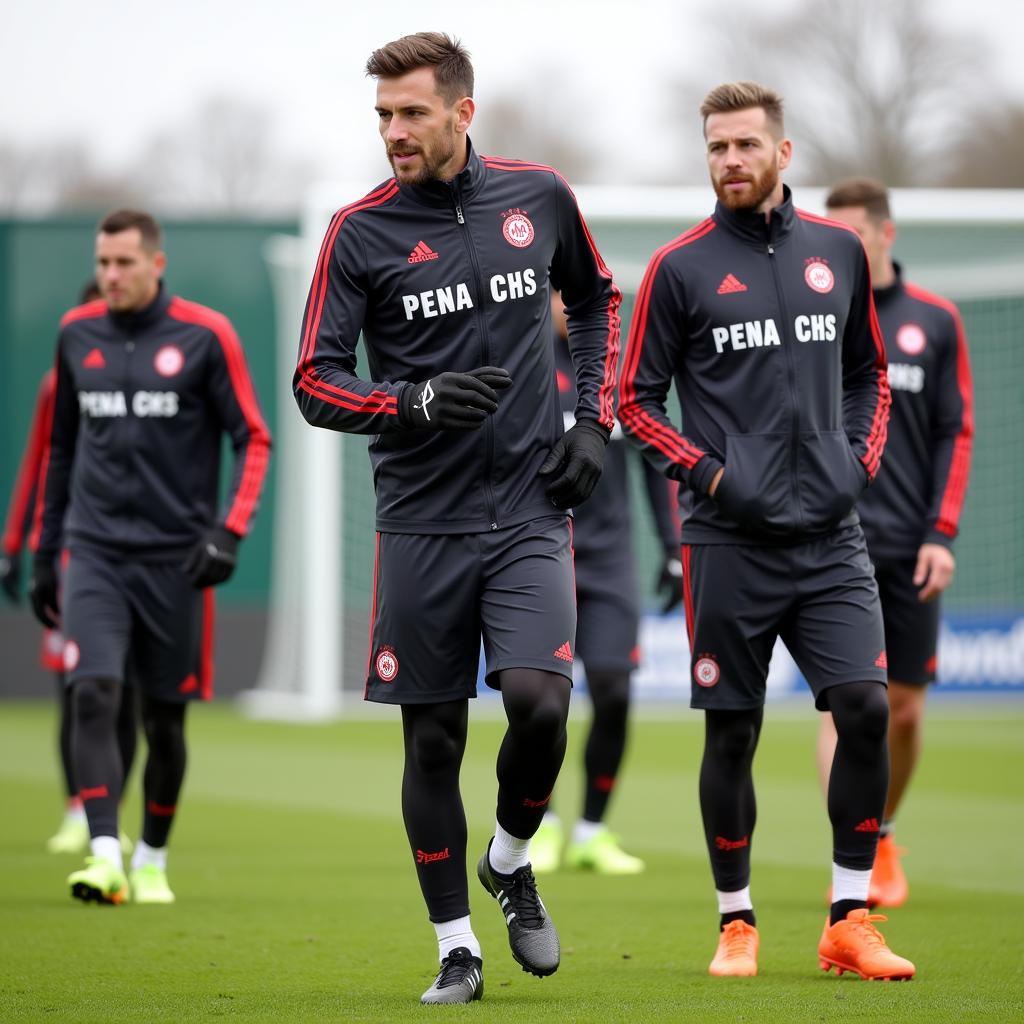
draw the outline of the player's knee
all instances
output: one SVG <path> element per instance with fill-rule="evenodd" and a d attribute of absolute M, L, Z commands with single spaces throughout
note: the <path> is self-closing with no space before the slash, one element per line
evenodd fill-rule
<path fill-rule="evenodd" d="M 439 722 L 431 719 L 418 722 L 410 738 L 410 748 L 407 753 L 415 769 L 422 774 L 434 774 L 458 768 L 461 761 L 462 751 L 461 746 L 456 737 Z"/>
<path fill-rule="evenodd" d="M 732 762 L 741 762 L 752 759 L 756 749 L 759 733 L 759 717 L 743 712 L 709 713 L 707 737 L 708 746 L 715 757 Z"/>
<path fill-rule="evenodd" d="M 890 705 L 889 720 L 889 731 L 908 736 L 913 735 L 920 729 L 923 717 L 923 707 L 915 702 L 905 702 L 897 704 Z"/>
<path fill-rule="evenodd" d="M 156 753 L 170 754 L 184 745 L 184 726 L 183 719 L 184 705 L 166 704 L 158 704 L 154 702 L 146 702 L 143 708 L 141 718 L 148 745 L 151 751 Z"/>
<path fill-rule="evenodd" d="M 115 680 L 99 679 L 84 679 L 75 683 L 73 701 L 75 718 L 81 723 L 92 723 L 107 719 L 113 723 L 117 713 L 119 684 Z"/>
<path fill-rule="evenodd" d="M 628 672 L 621 673 L 593 674 L 592 678 L 587 679 L 594 710 L 595 718 L 600 717 L 603 721 L 616 722 L 624 722 L 628 714 L 630 703 L 630 678 Z"/>
<path fill-rule="evenodd" d="M 889 723 L 889 704 L 884 687 L 879 684 L 864 682 L 837 687 L 834 697 L 829 699 L 837 732 L 842 735 L 854 735 L 873 741 L 881 742 L 887 735 Z"/>

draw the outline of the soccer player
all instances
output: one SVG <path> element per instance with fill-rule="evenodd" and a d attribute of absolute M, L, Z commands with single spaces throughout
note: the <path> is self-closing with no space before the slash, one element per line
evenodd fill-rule
<path fill-rule="evenodd" d="M 936 675 L 940 596 L 953 579 L 955 562 L 952 551 L 967 485 L 973 437 L 973 393 L 966 341 L 959 312 L 952 303 L 906 281 L 891 255 L 896 233 L 884 184 L 858 177 L 838 183 L 825 199 L 829 216 L 852 227 L 862 238 L 870 265 L 874 300 L 889 362 L 889 383 L 894 394 L 885 457 L 874 486 L 859 500 L 858 509 L 879 588 L 885 631 L 888 672 L 890 779 L 869 893 L 869 903 L 884 907 L 901 906 L 908 896 L 908 885 L 893 836 L 893 823 L 920 755 L 926 694 Z M 826 712 L 819 735 L 819 770 L 826 785 L 836 746 L 835 726 Z"/>
<path fill-rule="evenodd" d="M 65 636 L 64 665 L 73 703 L 72 750 L 75 776 L 88 821 L 92 856 L 68 880 L 73 897 L 107 903 L 170 903 L 175 898 L 166 878 L 167 845 L 185 769 L 185 706 L 190 700 L 212 696 L 212 586 L 226 581 L 235 567 L 239 541 L 248 531 L 264 480 L 270 442 L 238 338 L 225 316 L 167 293 L 162 281 L 166 262 L 159 224 L 146 212 L 119 209 L 102 219 L 95 242 L 96 276 L 103 299 L 73 308 L 62 318 L 57 346 L 52 422 L 31 543 L 35 553 L 30 594 L 35 615 L 49 628 L 60 626 Z M 149 750 L 144 773 L 142 834 L 132 857 L 130 885 L 118 841 L 118 805 L 123 779 L 114 731 L 127 662 L 140 692 L 141 718 Z M 223 515 L 217 513 L 222 434 L 229 434 L 235 453 L 234 474 Z M 56 564 L 62 542 L 67 553 L 59 601 Z"/>
<path fill-rule="evenodd" d="M 619 415 L 624 429 L 654 463 L 693 493 L 694 508 L 682 527 L 685 605 L 691 652 L 692 706 L 705 710 L 705 745 L 700 777 L 700 802 L 720 912 L 719 944 L 709 969 L 712 975 L 755 975 L 759 940 L 750 888 L 750 855 L 756 812 L 752 765 L 762 723 L 767 669 L 775 639 L 781 636 L 812 687 L 817 708 L 831 710 L 839 738 L 827 796 L 833 843 L 833 901 L 818 947 L 819 963 L 870 978 L 908 978 L 914 965 L 891 952 L 868 914 L 868 887 L 888 781 L 884 638 L 878 594 L 854 504 L 879 468 L 890 401 L 884 348 L 875 320 L 866 255 L 854 231 L 798 210 L 780 176 L 790 163 L 793 143 L 785 137 L 781 96 L 754 82 L 736 82 L 713 88 L 701 106 L 708 167 L 718 202 L 711 216 L 654 254 L 638 294 L 622 376 Z M 666 416 L 665 399 L 673 379 L 680 399 L 685 435 Z"/>
<path fill-rule="evenodd" d="M 500 689 L 508 725 L 497 759 L 498 792 L 495 833 L 477 866 L 478 879 L 499 904 L 514 958 L 527 972 L 546 977 L 560 966 L 559 937 L 538 892 L 528 853 L 563 760 L 576 624 L 568 508 L 588 498 L 599 476 L 613 420 L 620 298 L 564 180 L 550 167 L 476 154 L 467 134 L 475 112 L 472 65 L 464 47 L 444 34 L 418 33 L 391 42 L 372 53 L 365 69 L 376 82 L 376 114 L 393 177 L 334 216 L 321 249 L 304 316 L 293 392 L 306 419 L 315 426 L 367 435 L 376 491 L 377 550 L 366 698 L 401 705 L 405 752 L 402 810 L 418 878 L 438 943 L 441 971 L 421 999 L 428 1003 L 466 1003 L 483 995 L 482 955 L 470 922 L 466 868 L 467 828 L 458 779 L 482 634 L 488 685 Z M 570 345 L 579 395 L 575 425 L 563 434 L 553 363 L 549 288 L 560 288 L 568 309 Z M 371 380 L 356 377 L 356 344 L 362 331 Z"/>
<path fill-rule="evenodd" d="M 28 437 L 9 500 L 2 539 L 2 555 L 0 559 L 0 585 L 11 602 L 17 604 L 20 599 L 21 553 L 31 526 L 31 515 L 51 422 L 55 379 L 54 371 L 50 369 L 44 374 L 39 387 Z M 47 840 L 46 847 L 50 853 L 81 853 L 89 847 L 89 835 L 85 812 L 74 781 L 71 750 L 71 691 L 65 684 L 63 668 L 64 638 L 58 630 L 44 629 L 40 657 L 41 666 L 55 674 L 59 711 L 58 748 L 65 794 L 65 812 L 57 832 Z M 127 780 L 134 759 L 137 733 L 134 689 L 126 688 L 122 695 L 117 724 L 117 739 L 124 775 Z M 98 286 L 91 279 L 83 289 L 79 301 L 84 304 L 99 297 Z M 119 836 L 123 851 L 131 853 L 131 842 L 122 830 Z"/>
<path fill-rule="evenodd" d="M 577 605 L 576 654 L 584 666 L 593 712 L 584 750 L 585 783 L 582 812 L 564 849 L 564 865 L 608 875 L 631 875 L 644 871 L 644 861 L 624 851 L 604 820 L 626 748 L 632 674 L 638 663 L 639 598 L 636 577 L 628 470 L 629 454 L 618 422 L 613 429 L 600 480 L 592 496 L 574 511 L 573 536 Z M 669 611 L 682 601 L 682 574 L 679 543 L 680 524 L 671 507 L 669 492 L 676 489 L 646 460 L 641 460 L 647 497 L 664 553 L 658 584 L 667 594 L 663 611 Z M 555 328 L 555 358 L 557 382 L 566 429 L 573 425 L 577 400 L 568 345 L 567 323 L 560 295 L 552 293 L 552 317 Z M 550 806 L 531 844 L 532 866 L 536 873 L 555 871 L 563 857 L 564 834 L 560 819 Z"/>

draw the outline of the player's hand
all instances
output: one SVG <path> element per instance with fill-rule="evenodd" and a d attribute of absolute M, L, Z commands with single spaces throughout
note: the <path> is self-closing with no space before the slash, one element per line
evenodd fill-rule
<path fill-rule="evenodd" d="M 511 377 L 504 368 L 487 366 L 464 373 L 448 371 L 406 389 L 402 395 L 400 417 L 403 424 L 414 429 L 453 430 L 478 430 L 486 418 L 497 410 L 500 392 L 511 386 Z"/>
<path fill-rule="evenodd" d="M 57 575 L 52 557 L 37 555 L 33 563 L 32 576 L 29 587 L 29 598 L 34 615 L 46 628 L 55 629 L 59 628 L 59 606 L 57 594 L 58 584 Z"/>
<path fill-rule="evenodd" d="M 918 594 L 919 601 L 926 602 L 938 597 L 951 583 L 955 572 L 955 559 L 951 551 L 943 545 L 926 543 L 919 550 L 913 580 L 914 585 L 921 588 Z"/>
<path fill-rule="evenodd" d="M 20 596 L 21 564 L 20 552 L 6 556 L 0 557 L 0 585 L 11 602 L 15 604 L 19 603 Z"/>
<path fill-rule="evenodd" d="M 718 469 L 713 477 L 708 489 L 708 496 L 713 498 L 717 490 L 725 470 L 724 466 Z"/>
<path fill-rule="evenodd" d="M 227 529 L 218 526 L 210 529 L 190 553 L 183 566 L 184 571 L 196 589 L 202 589 L 223 583 L 231 576 L 237 563 L 237 549 L 239 538 Z"/>
<path fill-rule="evenodd" d="M 683 601 L 683 569 L 681 560 L 676 549 L 666 551 L 655 590 L 664 597 L 664 601 L 661 610 L 662 614 L 667 614 Z"/>
<path fill-rule="evenodd" d="M 553 475 L 546 488 L 547 496 L 557 508 L 568 509 L 585 501 L 592 493 L 601 475 L 605 450 L 610 436 L 595 421 L 579 420 L 558 440 L 540 468 L 539 474 L 543 476 Z"/>

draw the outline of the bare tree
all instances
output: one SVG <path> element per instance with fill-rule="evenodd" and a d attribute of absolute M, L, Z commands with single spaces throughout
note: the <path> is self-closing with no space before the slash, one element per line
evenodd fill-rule
<path fill-rule="evenodd" d="M 959 133 L 945 184 L 956 187 L 997 188 L 1024 188 L 1024 104 L 991 107 L 966 122 L 967 127 Z M 998 140 L 998 145 L 992 145 L 992 140 Z"/>
<path fill-rule="evenodd" d="M 148 143 L 134 175 L 163 207 L 231 213 L 279 212 L 296 209 L 312 174 L 304 163 L 280 158 L 272 143 L 273 117 L 260 104 L 234 97 L 220 96 L 205 99 L 185 121 L 158 134 Z"/>
<path fill-rule="evenodd" d="M 751 15 L 741 36 L 733 28 L 725 39 L 739 72 L 736 77 L 756 78 L 781 90 L 787 101 L 787 131 L 800 145 L 799 159 L 794 166 L 794 176 L 824 184 L 850 173 L 870 174 L 894 186 L 937 184 L 943 180 L 956 128 L 976 103 L 984 84 L 978 70 L 981 47 L 977 41 L 955 35 L 939 27 L 923 0 L 852 0 L 824 5 L 816 0 L 806 0 L 788 15 Z"/>
<path fill-rule="evenodd" d="M 554 167 L 572 183 L 594 182 L 599 176 L 599 164 L 590 147 L 566 132 L 563 110 L 572 106 L 567 85 L 559 68 L 542 69 L 530 82 L 512 92 L 500 92 L 486 99 L 471 131 L 474 145 L 479 153 L 500 155 L 508 158 L 539 162 Z M 563 104 L 553 104 L 549 101 L 553 93 L 563 97 Z"/>

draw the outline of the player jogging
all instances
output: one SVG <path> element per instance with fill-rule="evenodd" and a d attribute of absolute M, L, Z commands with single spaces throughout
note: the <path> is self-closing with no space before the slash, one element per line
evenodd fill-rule
<path fill-rule="evenodd" d="M 739 81 L 712 89 L 701 107 L 709 172 L 718 200 L 713 215 L 655 253 L 639 290 L 621 382 L 620 418 L 624 429 L 656 465 L 694 493 L 694 508 L 682 526 L 684 586 L 691 659 L 692 705 L 705 711 L 705 745 L 700 777 L 700 802 L 720 913 L 719 945 L 709 969 L 713 975 L 756 975 L 759 939 L 750 890 L 750 854 L 756 815 L 752 762 L 762 723 L 767 668 L 775 639 L 781 636 L 812 687 L 817 708 L 831 710 L 839 737 L 827 798 L 833 841 L 833 901 L 818 947 L 819 963 L 870 978 L 911 978 L 914 966 L 888 949 L 868 912 L 868 887 L 888 781 L 884 640 L 878 595 L 854 504 L 879 468 L 890 401 L 884 347 L 877 329 L 864 250 L 853 231 L 798 210 L 780 176 L 791 159 L 792 144 L 784 135 L 781 97 L 756 83 Z M 685 435 L 669 420 L 664 404 L 673 379 L 680 399 Z"/>
<path fill-rule="evenodd" d="M 55 375 L 52 368 L 44 373 L 39 387 L 28 437 L 10 498 L 4 527 L 0 560 L 0 585 L 13 604 L 20 600 L 21 552 L 30 531 L 39 478 L 48 442 L 55 386 Z M 72 711 L 71 692 L 64 679 L 64 638 L 58 630 L 46 628 L 44 632 L 40 652 L 42 668 L 54 672 L 59 710 L 58 749 L 65 794 L 65 812 L 57 832 L 47 840 L 46 847 L 50 853 L 80 853 L 89 848 L 89 832 L 84 810 L 74 778 L 71 748 Z M 126 687 L 122 694 L 116 729 L 118 746 L 124 777 L 128 777 L 134 758 L 137 735 L 134 689 Z M 93 280 L 83 288 L 80 300 L 83 304 L 99 298 L 99 290 Z M 131 852 L 131 842 L 122 830 L 119 837 L 124 852 Z"/>
<path fill-rule="evenodd" d="M 875 304 L 889 362 L 889 381 L 893 396 L 886 453 L 875 484 L 857 504 L 879 588 L 885 631 L 888 673 L 890 780 L 869 893 L 869 903 L 890 908 L 904 904 L 909 890 L 893 835 L 893 823 L 920 755 L 927 688 L 936 678 L 940 595 L 952 581 L 956 563 L 952 551 L 967 486 L 973 438 L 973 393 L 966 341 L 959 311 L 951 302 L 906 281 L 891 255 L 896 233 L 884 184 L 859 177 L 838 183 L 825 199 L 829 216 L 852 227 L 861 236 L 870 264 Z M 837 743 L 831 716 L 824 714 L 819 739 L 819 771 L 826 783 Z"/>
<path fill-rule="evenodd" d="M 483 993 L 481 949 L 470 925 L 466 863 L 466 820 L 458 787 L 482 635 L 488 684 L 501 690 L 508 726 L 497 760 L 498 790 L 495 834 L 476 867 L 481 884 L 499 903 L 513 955 L 525 971 L 545 977 L 560 966 L 560 943 L 529 866 L 529 842 L 541 821 L 564 755 L 575 629 L 570 527 L 564 510 L 588 497 L 599 476 L 611 425 L 618 345 L 618 294 L 564 180 L 549 167 L 476 154 L 467 135 L 474 113 L 472 65 L 462 46 L 441 33 L 419 33 L 390 43 L 371 54 L 366 71 L 377 81 L 376 112 L 394 176 L 334 216 L 324 241 L 306 306 L 294 385 L 298 405 L 311 425 L 369 435 L 376 496 L 377 554 L 366 697 L 401 706 L 405 750 L 402 807 L 413 860 L 438 942 L 441 969 L 422 1002 L 469 1003 Z M 564 433 L 555 384 L 549 304 L 550 287 L 560 287 L 568 308 L 570 343 L 579 394 L 575 427 Z M 356 344 L 363 332 L 370 380 L 355 376 Z"/>
<path fill-rule="evenodd" d="M 166 875 L 167 843 L 185 770 L 184 712 L 188 702 L 212 693 L 212 586 L 227 580 L 235 566 L 239 540 L 248 532 L 265 476 L 270 442 L 238 338 L 225 316 L 167 293 L 161 281 L 166 264 L 159 225 L 147 212 L 119 209 L 100 222 L 96 243 L 96 275 L 103 299 L 73 308 L 63 317 L 58 338 L 52 423 L 32 541 L 36 552 L 30 594 L 36 615 L 48 628 L 60 625 L 65 637 L 64 666 L 73 694 L 73 769 L 88 819 L 92 857 L 67 879 L 73 896 L 87 901 L 169 903 L 175 900 Z M 132 857 L 130 886 L 117 838 L 122 772 L 114 728 L 128 662 L 140 692 L 140 712 L 148 748 L 144 777 L 142 834 Z M 234 472 L 223 515 L 217 509 L 222 437 L 227 433 L 235 451 Z M 67 553 L 60 597 L 57 588 L 57 562 L 62 543 Z"/>

